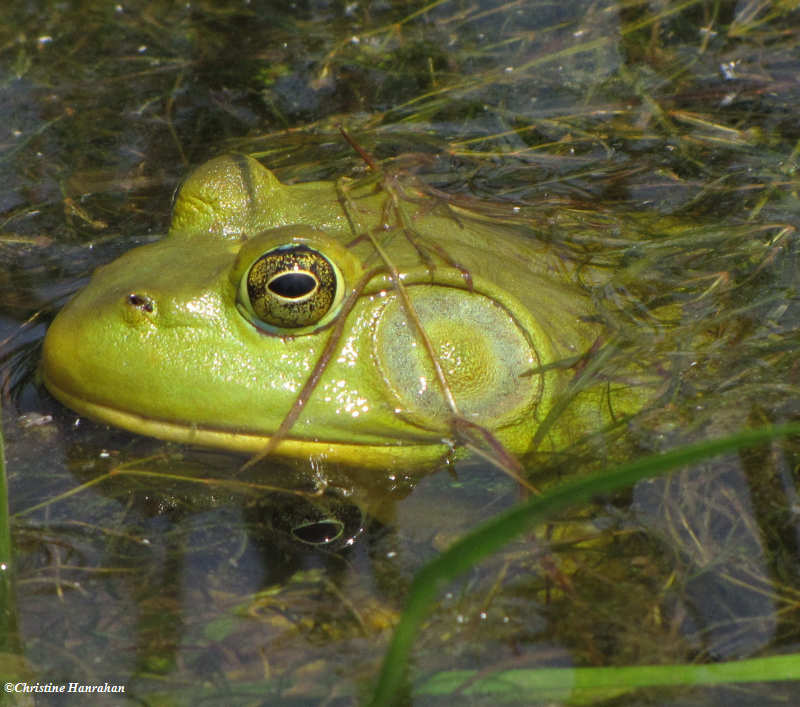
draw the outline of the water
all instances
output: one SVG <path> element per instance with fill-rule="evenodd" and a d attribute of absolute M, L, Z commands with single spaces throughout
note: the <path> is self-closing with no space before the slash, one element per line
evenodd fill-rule
<path fill-rule="evenodd" d="M 415 571 L 470 528 L 520 499 L 515 483 L 481 461 L 386 489 L 355 488 L 308 505 L 309 471 L 271 463 L 249 487 L 231 480 L 242 459 L 163 444 L 77 419 L 37 386 L 35 372 L 44 325 L 92 269 L 166 230 L 172 191 L 191 166 L 231 149 L 254 153 L 287 182 L 362 175 L 366 166 L 338 132 L 340 123 L 386 167 L 419 174 L 436 189 L 516 204 L 542 238 L 567 238 L 613 275 L 605 286 L 593 282 L 603 319 L 623 343 L 619 361 L 641 361 L 664 381 L 650 405 L 612 438 L 587 440 L 556 458 L 527 460 L 527 475 L 543 488 L 606 463 L 797 416 L 797 158 L 797 13 L 749 3 L 543 3 L 502 3 L 120 3 L 40 3 L 0 10 L 0 81 L 3 87 L 1 267 L 4 413 L 15 561 L 13 618 L 5 650 L 26 657 L 9 679 L 43 683 L 118 684 L 146 703 L 354 704 L 367 695 Z M 417 642 L 406 702 L 417 705 L 440 703 L 413 691 L 416 680 L 455 668 L 499 673 L 511 667 L 655 664 L 728 660 L 797 649 L 797 444 L 794 440 L 715 461 L 574 510 L 500 552 L 446 589 Z M 654 689 L 648 695 L 660 705 L 776 703 L 794 693 L 780 685 L 754 688 Z M 331 546 L 308 543 L 339 528 L 317 524 L 326 517 L 342 523 L 340 540 Z M 618 703 L 639 704 L 634 692 Z M 99 704 L 123 704 L 106 695 Z"/>

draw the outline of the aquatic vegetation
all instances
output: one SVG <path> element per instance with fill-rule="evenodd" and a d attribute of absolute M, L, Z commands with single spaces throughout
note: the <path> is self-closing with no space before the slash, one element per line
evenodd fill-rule
<path fill-rule="evenodd" d="M 86 679 L 98 663 L 150 702 L 225 695 L 226 703 L 312 701 L 346 705 L 371 694 L 387 642 L 418 569 L 449 551 L 475 527 L 520 502 L 518 486 L 482 461 L 416 482 L 399 475 L 392 500 L 366 493 L 357 501 L 378 516 L 348 551 L 298 546 L 283 531 L 298 502 L 326 500 L 321 479 L 265 462 L 235 475 L 244 460 L 154 443 L 81 422 L 41 395 L 33 380 L 44 324 L 94 268 L 165 231 L 171 190 L 191 166 L 231 150 L 253 154 L 288 184 L 320 179 L 367 184 L 380 179 L 340 133 L 341 125 L 386 174 L 400 174 L 449 204 L 480 199 L 494 218 L 508 217 L 587 265 L 582 286 L 592 295 L 598 326 L 612 332 L 579 367 L 585 376 L 649 375 L 654 395 L 643 410 L 596 434 L 583 434 L 553 454 L 545 448 L 522 459 L 522 479 L 549 498 L 616 462 L 668 457 L 680 448 L 797 420 L 798 154 L 797 10 L 789 2 L 544 2 L 298 3 L 284 9 L 257 2 L 70 4 L 43 1 L 0 8 L 0 79 L 4 89 L 0 260 L 2 366 L 11 528 L 22 652 L 51 679 Z M 799 437 L 794 436 L 694 463 L 672 476 L 602 493 L 547 517 L 530 535 L 517 536 L 444 587 L 421 625 L 398 699 L 423 704 L 435 694 L 479 704 L 490 675 L 516 682 L 504 698 L 529 705 L 537 670 L 578 668 L 577 683 L 600 674 L 631 687 L 681 680 L 685 688 L 659 687 L 645 693 L 666 706 L 701 694 L 687 685 L 707 665 L 784 672 L 799 634 L 796 495 Z M 758 686 L 763 705 L 790 699 L 797 684 Z M 491 439 L 467 439 L 492 457 Z M 701 695 L 725 702 L 724 685 Z M 638 697 L 619 693 L 614 704 L 631 704 Z"/>

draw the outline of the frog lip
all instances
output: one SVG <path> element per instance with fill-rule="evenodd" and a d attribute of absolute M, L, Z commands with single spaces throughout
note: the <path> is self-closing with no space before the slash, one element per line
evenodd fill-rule
<path fill-rule="evenodd" d="M 271 435 L 257 432 L 205 427 L 193 424 L 151 418 L 72 394 L 55 384 L 44 367 L 42 374 L 43 382 L 52 395 L 67 407 L 91 419 L 139 434 L 173 442 L 212 448 L 250 455 L 256 455 L 263 451 Z M 376 444 L 330 441 L 285 437 L 280 442 L 273 456 L 307 460 L 312 457 L 344 465 L 354 465 L 360 468 L 384 470 L 409 466 L 408 459 L 414 459 L 413 468 L 428 468 L 430 463 L 440 461 L 448 448 L 443 444 L 420 443 L 416 444 L 389 442 L 382 445 Z"/>

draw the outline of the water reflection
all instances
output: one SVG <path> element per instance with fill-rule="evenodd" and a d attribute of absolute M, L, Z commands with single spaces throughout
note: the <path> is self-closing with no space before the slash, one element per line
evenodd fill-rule
<path fill-rule="evenodd" d="M 393 625 L 412 574 L 435 546 L 464 528 L 516 499 L 514 485 L 487 501 L 483 475 L 470 486 L 463 476 L 456 497 L 452 479 L 443 474 L 420 484 L 420 494 L 398 515 L 397 508 L 411 487 L 388 491 L 382 484 L 314 492 L 305 471 L 274 465 L 254 470 L 249 477 L 237 474 L 242 458 L 184 449 L 166 455 L 158 443 L 113 432 L 118 452 L 108 454 L 109 430 L 84 420 L 75 429 L 63 424 L 64 438 L 48 423 L 36 429 L 8 424 L 9 440 L 14 451 L 33 444 L 58 466 L 72 468 L 73 481 L 42 467 L 29 467 L 25 473 L 50 480 L 45 495 L 19 492 L 12 512 L 24 511 L 17 525 L 21 635 L 40 638 L 25 641 L 26 651 L 37 662 L 47 656 L 48 680 L 71 680 L 77 671 L 88 681 L 95 679 L 127 685 L 131 693 L 151 692 L 165 675 L 179 681 L 201 674 L 224 683 L 236 676 L 263 681 L 276 674 L 293 674 L 317 655 L 321 682 L 307 686 L 314 693 L 351 660 L 364 661 L 366 648 Z M 242 489 L 247 483 L 286 489 L 286 493 Z M 53 648 L 60 643 L 81 645 L 76 655 Z M 38 499 L 46 501 L 42 511 L 25 512 Z M 435 508 L 451 503 L 449 520 Z M 329 542 L 320 542 L 332 527 L 339 534 Z M 74 417 L 54 407 L 56 420 Z M 92 667 L 92 656 L 103 655 L 101 667 Z M 11 481 L 18 488 L 18 465 Z M 339 657 L 331 663 L 331 646 Z"/>

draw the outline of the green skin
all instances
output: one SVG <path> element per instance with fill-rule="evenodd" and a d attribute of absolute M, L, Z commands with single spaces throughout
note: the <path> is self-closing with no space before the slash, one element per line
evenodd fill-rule
<path fill-rule="evenodd" d="M 167 238 L 135 249 L 95 272 L 89 284 L 56 317 L 45 337 L 42 368 L 45 385 L 63 404 L 89 417 L 157 438 L 254 454 L 261 454 L 292 408 L 331 338 L 335 337 L 318 382 L 304 394 L 298 417 L 269 449 L 276 455 L 361 468 L 412 470 L 429 468 L 460 448 L 466 437 L 491 450 L 485 430 L 515 456 L 529 451 L 538 427 L 576 374 L 569 366 L 535 372 L 542 365 L 579 356 L 591 348 L 600 331 L 585 321 L 591 311 L 586 295 L 574 287 L 574 273 L 549 245 L 517 236 L 494 217 L 480 216 L 390 181 L 357 186 L 344 181 L 284 185 L 254 159 L 227 155 L 201 166 L 182 184 Z M 247 288 L 240 285 L 255 261 L 273 248 L 295 244 L 317 250 L 338 270 L 332 307 L 318 322 L 295 327 L 271 326 L 247 307 Z M 606 393 L 585 393 L 559 417 L 558 429 L 536 443 L 539 451 L 554 447 L 608 419 Z M 396 268 L 413 311 L 423 326 L 448 386 L 445 392 L 424 342 L 385 262 Z M 368 229 L 376 241 L 361 236 Z"/>

